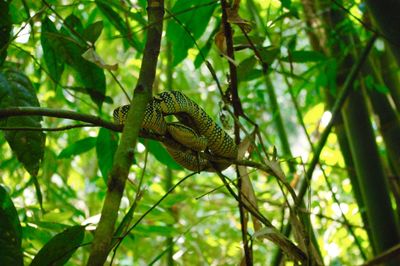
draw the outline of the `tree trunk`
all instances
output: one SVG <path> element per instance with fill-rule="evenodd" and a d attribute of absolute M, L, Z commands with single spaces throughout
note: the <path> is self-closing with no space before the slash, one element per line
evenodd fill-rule
<path fill-rule="evenodd" d="M 367 5 L 377 24 L 381 33 L 382 33 L 385 40 L 389 43 L 398 65 L 400 66 L 400 18 L 399 14 L 400 6 L 400 1 L 396 0 L 379 0 L 381 1 L 373 0 L 366 0 Z"/>

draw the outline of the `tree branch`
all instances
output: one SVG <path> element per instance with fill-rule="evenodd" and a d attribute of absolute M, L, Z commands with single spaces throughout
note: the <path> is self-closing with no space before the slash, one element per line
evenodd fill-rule
<path fill-rule="evenodd" d="M 234 56 L 233 39 L 233 35 L 231 26 L 228 20 L 228 12 L 231 8 L 228 4 L 226 0 L 221 0 L 222 20 L 222 27 L 224 31 L 226 48 L 226 53 L 229 60 L 228 61 L 230 73 L 229 77 L 230 77 L 229 91 L 232 97 L 232 104 L 234 112 L 234 117 L 237 118 L 241 115 L 243 115 L 243 112 L 240 100 L 238 94 L 238 89 L 237 70 L 236 66 L 233 62 L 235 58 Z M 247 228 L 247 213 L 245 213 L 242 201 L 238 200 L 238 205 L 240 217 L 242 238 L 246 265 L 252 265 L 252 252 L 249 245 L 247 235 L 248 235 Z M 235 140 L 236 144 L 240 144 L 240 129 L 238 124 L 235 120 L 234 130 L 235 136 Z M 239 199 L 243 198 L 242 197 L 242 179 L 238 178 L 238 184 L 239 188 L 238 193 Z M 238 168 L 236 168 L 237 175 L 239 178 L 240 174 Z"/>
<path fill-rule="evenodd" d="M 0 130 L 13 130 L 56 131 L 78 127 L 101 127 L 118 132 L 122 132 L 123 128 L 123 125 L 117 124 L 103 119 L 99 117 L 67 110 L 45 108 L 39 107 L 12 107 L 8 108 L 0 109 L 0 119 L 3 119 L 14 116 L 30 116 L 34 115 L 68 119 L 76 121 L 85 122 L 90 124 L 77 125 L 73 125 L 55 128 L 45 128 L 23 127 L 0 127 Z M 200 153 L 201 156 L 210 161 L 224 164 L 227 163 L 246 166 L 258 169 L 278 178 L 280 181 L 284 182 L 273 166 L 259 163 L 247 160 L 233 160 L 216 156 L 206 153 Z M 138 136 L 145 138 L 155 140 L 163 143 L 183 152 L 187 151 L 188 149 L 168 135 L 163 136 L 155 134 L 145 130 L 141 130 Z M 288 184 L 288 189 L 291 187 Z M 294 193 L 292 190 L 291 194 Z"/>
<path fill-rule="evenodd" d="M 138 82 L 134 92 L 132 104 L 136 108 L 131 108 L 128 113 L 127 120 L 122 133 L 121 140 L 116 152 L 113 166 L 109 177 L 108 188 L 101 215 L 101 218 L 96 230 L 89 259 L 88 264 L 94 266 L 103 265 L 107 258 L 114 232 L 115 223 L 117 219 L 119 207 L 134 154 L 134 150 L 145 113 L 145 109 L 152 96 L 152 88 L 155 76 L 160 46 L 163 25 L 164 5 L 164 0 L 148 0 L 148 23 L 153 25 L 149 27 Z"/>
<path fill-rule="evenodd" d="M 44 116 L 74 120 L 89 123 L 96 126 L 103 127 L 109 129 L 113 131 L 122 131 L 122 125 L 116 124 L 112 122 L 104 120 L 101 118 L 96 116 L 85 114 L 80 113 L 72 111 L 66 110 L 55 109 L 38 107 L 10 107 L 8 108 L 0 109 L 0 120 L 8 117 L 17 116 Z"/>

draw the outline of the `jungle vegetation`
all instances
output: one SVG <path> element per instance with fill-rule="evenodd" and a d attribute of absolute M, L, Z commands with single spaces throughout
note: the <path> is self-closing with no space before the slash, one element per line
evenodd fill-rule
<path fill-rule="evenodd" d="M 400 260 L 400 30 L 400 1 L 320 0 L 107 0 L 39 0 L 0 0 L 0 198 L 0 265 L 356 265 L 396 265 Z M 146 105 L 157 92 L 180 90 L 205 110 L 239 145 L 238 157 L 224 172 L 188 171 L 174 161 L 156 136 L 142 130 L 141 125 Z M 133 105 L 124 128 L 113 121 L 113 109 L 125 104 Z"/>

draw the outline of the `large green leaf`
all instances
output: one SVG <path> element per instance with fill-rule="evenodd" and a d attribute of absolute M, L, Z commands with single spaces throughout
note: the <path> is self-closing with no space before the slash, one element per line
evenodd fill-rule
<path fill-rule="evenodd" d="M 78 73 L 80 81 L 81 81 L 94 102 L 95 102 L 100 108 L 105 99 L 105 95 L 106 87 L 105 79 L 104 70 L 99 67 L 93 63 L 86 60 L 82 57 L 82 54 L 87 51 L 87 47 L 82 45 L 83 40 L 79 38 L 74 34 L 76 32 L 82 36 L 84 31 L 81 21 L 75 15 L 70 15 L 65 19 L 65 23 L 61 29 L 61 33 L 68 37 L 63 39 L 63 43 L 71 60 L 71 65 Z M 74 41 L 70 40 L 72 37 Z M 72 33 L 71 28 L 74 31 Z"/>
<path fill-rule="evenodd" d="M 177 0 L 177 1 L 171 11 L 175 16 L 169 20 L 167 27 L 167 31 L 166 35 L 168 40 L 172 43 L 173 53 L 173 65 L 175 66 L 181 62 L 187 56 L 189 48 L 193 47 L 194 43 L 192 37 L 196 40 L 203 34 L 216 7 L 216 3 L 209 5 L 200 5 L 205 3 L 201 0 Z M 188 32 L 193 36 L 191 37 Z"/>
<path fill-rule="evenodd" d="M 280 52 L 280 51 L 279 47 L 271 46 L 266 46 L 268 47 L 263 47 L 259 49 L 259 52 L 262 59 L 264 63 L 266 63 L 269 65 L 271 65 L 278 56 Z"/>
<path fill-rule="evenodd" d="M 9 2 L 7 1 L 0 1 L 0 8 L 1 12 L 0 19 L 0 66 L 4 64 L 3 63 L 7 55 L 7 47 L 9 43 L 11 30 L 12 26 L 11 18 L 9 12 Z"/>
<path fill-rule="evenodd" d="M 4 134 L 6 139 L 17 158 L 31 175 L 36 176 L 38 172 L 40 164 L 44 154 L 45 134 L 39 131 L 20 130 L 18 131 L 5 131 Z M 39 107 L 39 103 L 36 96 L 36 92 L 28 78 L 23 74 L 14 70 L 8 69 L 6 71 L 0 74 L 0 108 L 5 108 L 14 106 L 30 106 Z M 7 127 L 30 127 L 41 128 L 42 116 L 24 116 L 22 117 L 10 117 L 0 121 L 0 125 Z"/>
<path fill-rule="evenodd" d="M 94 23 L 89 25 L 83 32 L 83 37 L 88 41 L 94 44 L 100 35 L 103 29 L 103 23 L 102 21 L 98 21 Z"/>
<path fill-rule="evenodd" d="M 326 56 L 316 51 L 300 50 L 296 50 L 298 51 L 292 51 L 288 57 L 282 58 L 282 60 L 287 61 L 300 63 L 311 62 L 315 62 L 322 61 L 326 59 Z"/>
<path fill-rule="evenodd" d="M 102 128 L 101 128 L 98 135 L 96 145 L 96 149 L 98 164 L 104 180 L 107 181 L 109 173 L 112 167 L 113 163 L 114 155 L 117 149 L 118 145 L 118 135 L 114 132 L 110 132 L 112 131 Z"/>
<path fill-rule="evenodd" d="M 84 34 L 84 29 L 80 20 L 75 15 L 70 15 L 65 19 L 65 23 L 60 31 L 54 31 L 54 25 L 50 26 L 50 22 L 46 22 L 48 27 L 48 31 L 43 33 L 46 39 L 46 43 L 52 50 L 57 52 L 54 55 L 62 58 L 60 60 L 65 62 L 71 66 L 78 73 L 77 78 L 83 85 L 93 101 L 94 101 L 100 108 L 105 99 L 106 85 L 104 71 L 99 67 L 93 63 L 86 60 L 81 55 L 88 49 L 84 39 L 82 37 Z M 89 38 L 95 38 L 94 35 Z"/>
<path fill-rule="evenodd" d="M 291 7 L 291 0 L 280 0 L 282 7 L 284 7 L 288 9 L 292 8 Z"/>
<path fill-rule="evenodd" d="M 257 60 L 257 58 L 253 55 L 245 59 L 241 62 L 240 63 L 237 68 L 237 72 L 238 80 L 239 82 L 243 81 L 247 78 L 248 78 L 249 73 L 253 70 L 256 64 Z"/>
<path fill-rule="evenodd" d="M 32 261 L 31 266 L 35 266 L 50 265 L 54 266 L 63 265 L 67 262 L 75 251 L 80 245 L 84 239 L 85 227 L 83 226 L 73 226 L 54 236 L 38 253 Z"/>
<path fill-rule="evenodd" d="M 0 265 L 9 266 L 14 266 L 23 265 L 23 259 L 21 245 L 22 228 L 21 227 L 17 212 L 10 197 L 4 188 L 0 185 L 0 252 Z"/>
<path fill-rule="evenodd" d="M 108 1 L 100 0 L 95 0 L 96 4 L 99 9 L 104 15 L 114 26 L 121 34 L 128 43 L 138 51 L 143 52 L 144 47 L 143 43 L 142 43 L 138 41 L 139 39 L 135 33 L 130 30 L 127 26 L 127 24 L 121 17 L 118 13 L 111 8 L 109 3 Z"/>
<path fill-rule="evenodd" d="M 214 38 L 217 33 L 220 29 L 221 25 L 221 20 L 218 18 L 216 22 L 213 30 L 209 38 L 205 44 L 200 50 L 195 59 L 194 64 L 194 65 L 196 69 L 206 60 L 207 56 L 211 49 L 214 42 Z"/>
<path fill-rule="evenodd" d="M 51 77 L 54 82 L 58 83 L 64 70 L 64 61 L 62 56 L 60 56 L 60 50 L 56 50 L 56 45 L 52 44 L 52 39 L 50 38 L 48 33 L 58 33 L 57 29 L 53 23 L 49 18 L 45 17 L 42 21 L 41 28 L 41 44 L 43 51 L 43 57 L 48 70 Z M 62 45 L 58 43 L 58 47 Z"/>
<path fill-rule="evenodd" d="M 213 43 L 212 41 L 208 41 L 200 50 L 195 59 L 194 64 L 195 68 L 197 69 L 204 61 L 208 54 L 211 49 Z"/>
<path fill-rule="evenodd" d="M 374 77 L 371 75 L 367 75 L 364 79 L 365 84 L 368 89 L 375 90 L 378 92 L 383 93 L 385 94 L 389 92 L 389 91 L 388 87 L 383 84 L 380 83 L 375 81 Z"/>
<path fill-rule="evenodd" d="M 155 235 L 160 236 L 171 237 L 177 235 L 177 229 L 171 226 L 167 225 L 149 225 L 141 224 L 137 226 L 134 231 L 138 233 L 138 234 L 147 235 Z"/>
<path fill-rule="evenodd" d="M 86 152 L 95 147 L 97 138 L 93 137 L 88 137 L 83 139 L 79 140 L 62 150 L 58 156 L 58 158 L 69 158 L 83 153 Z"/>

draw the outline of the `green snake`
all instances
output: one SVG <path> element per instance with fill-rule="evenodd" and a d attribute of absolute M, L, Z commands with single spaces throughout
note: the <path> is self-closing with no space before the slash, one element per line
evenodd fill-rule
<path fill-rule="evenodd" d="M 156 134 L 164 136 L 168 135 L 180 144 L 187 148 L 183 151 L 171 144 L 163 143 L 167 150 L 177 163 L 190 170 L 195 171 L 208 171 L 223 170 L 231 164 L 221 162 L 212 163 L 203 156 L 204 153 L 228 159 L 237 159 L 238 148 L 233 139 L 220 127 L 211 118 L 201 107 L 181 92 L 177 91 L 167 91 L 155 95 L 147 106 L 145 112 L 144 120 L 142 124 L 142 128 Z M 125 105 L 115 109 L 113 113 L 115 122 L 124 125 L 130 105 Z M 164 118 L 169 115 L 175 115 L 180 122 L 167 123 Z"/>

